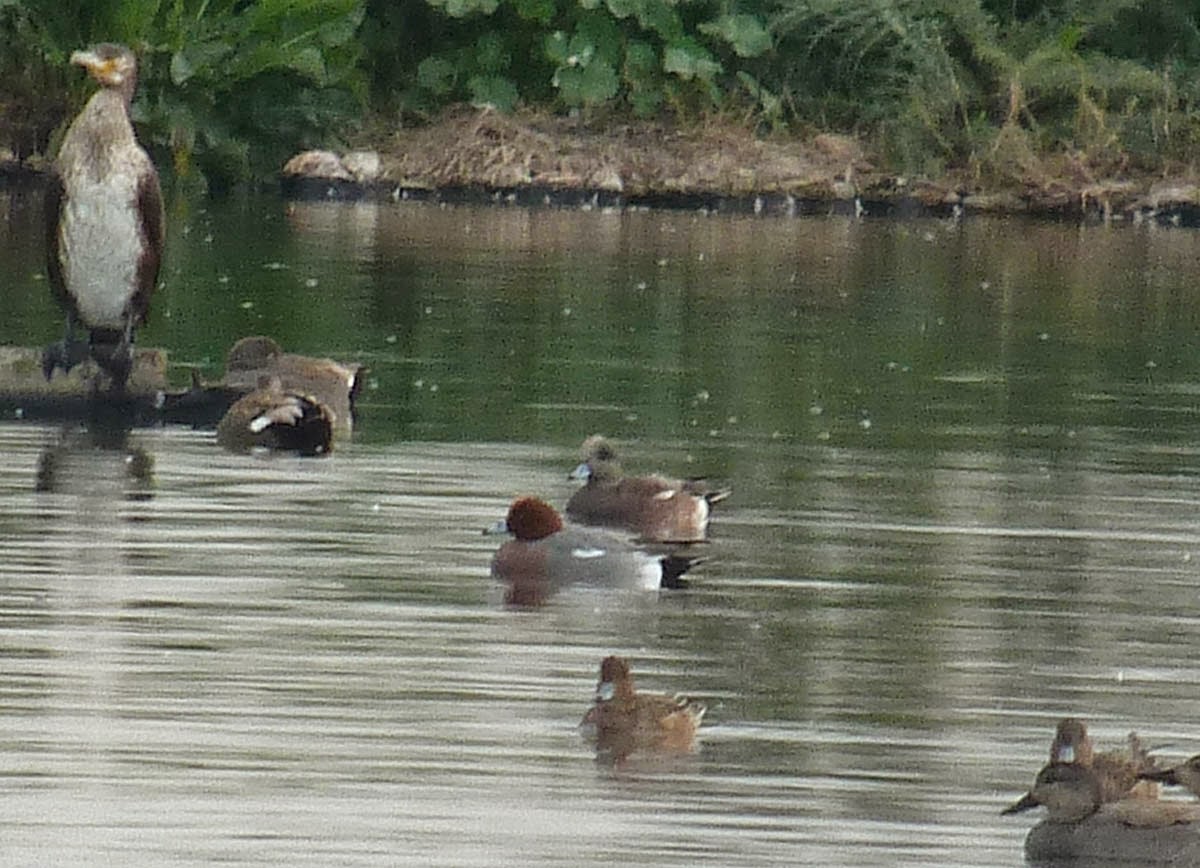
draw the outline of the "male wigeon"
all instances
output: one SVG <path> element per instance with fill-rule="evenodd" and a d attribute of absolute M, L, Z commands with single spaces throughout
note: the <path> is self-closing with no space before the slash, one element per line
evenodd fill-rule
<path fill-rule="evenodd" d="M 283 390 L 308 395 L 331 410 L 335 416 L 335 425 L 347 434 L 352 424 L 354 404 L 361 390 L 364 369 L 358 364 L 344 364 L 328 359 L 285 353 L 276 341 L 266 335 L 240 338 L 227 353 L 224 386 L 247 389 L 255 388 L 264 376 L 278 378 Z"/>
<path fill-rule="evenodd" d="M 284 389 L 277 378 L 264 378 L 258 387 L 233 403 L 217 426 L 217 442 L 231 452 L 247 452 L 256 448 L 295 452 L 307 456 L 327 454 L 330 450 L 335 416 L 331 410 L 311 396 Z"/>
<path fill-rule="evenodd" d="M 682 575 L 700 559 L 675 554 L 657 555 L 639 549 L 617 534 L 601 529 L 565 525 L 556 510 L 542 499 L 522 496 L 511 504 L 505 520 L 485 532 L 513 534 L 514 539 L 504 542 L 491 562 L 491 575 L 508 585 L 506 602 L 517 605 L 539 605 L 563 585 L 581 584 L 612 588 L 639 589 L 678 588 L 683 586 Z"/>
<path fill-rule="evenodd" d="M 1092 741 L 1082 720 L 1068 717 L 1059 722 L 1049 753 L 1049 762 L 1075 764 L 1094 770 L 1100 787 L 1100 801 L 1111 802 L 1130 796 L 1145 798 L 1157 798 L 1157 788 L 1153 783 L 1137 781 L 1141 772 L 1156 770 L 1155 762 L 1143 746 L 1136 733 L 1132 732 L 1128 735 L 1128 746 L 1126 751 L 1095 753 Z"/>
<path fill-rule="evenodd" d="M 636 692 L 629 664 L 623 657 L 609 656 L 602 659 L 594 703 L 580 723 L 581 730 L 594 739 L 598 756 L 618 763 L 635 753 L 679 754 L 692 752 L 695 746 L 696 733 L 706 710 L 704 705 L 685 697 Z"/>
<path fill-rule="evenodd" d="M 586 484 L 572 495 L 566 506 L 567 517 L 579 523 L 629 530 L 645 541 L 669 542 L 697 542 L 705 540 L 711 506 L 727 497 L 730 491 L 712 491 L 701 479 L 677 480 L 657 475 L 624 476 L 615 451 L 607 439 L 599 434 L 586 438 L 582 446 L 583 460 L 570 475 L 570 479 L 585 480 Z"/>
<path fill-rule="evenodd" d="M 1041 806 L 1047 807 L 1047 817 L 1030 831 L 1025 842 L 1025 856 L 1031 862 L 1070 860 L 1071 864 L 1200 865 L 1200 807 L 1189 804 L 1134 798 L 1105 803 L 1101 799 L 1102 783 L 1095 770 L 1075 762 L 1051 762 L 1040 771 L 1030 793 L 1001 813 L 1010 814 Z"/>
<path fill-rule="evenodd" d="M 1196 755 L 1183 762 L 1171 768 L 1142 770 L 1138 776 L 1144 780 L 1154 781 L 1173 786 L 1181 786 L 1187 789 L 1195 796 L 1200 797 L 1200 755 Z"/>

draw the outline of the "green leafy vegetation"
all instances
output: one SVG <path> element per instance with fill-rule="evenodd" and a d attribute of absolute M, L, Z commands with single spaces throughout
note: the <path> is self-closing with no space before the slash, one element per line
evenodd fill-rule
<path fill-rule="evenodd" d="M 723 112 L 778 131 L 858 134 L 900 171 L 933 174 L 964 168 L 983 179 L 1018 181 L 1034 175 L 1047 154 L 1072 159 L 1090 171 L 1161 170 L 1172 164 L 1190 166 L 1200 131 L 1200 7 L 1187 0 L 510 0 L 0 0 L 0 122 L 18 156 L 44 152 L 91 87 L 66 63 L 72 49 L 100 40 L 123 40 L 138 50 L 144 71 L 134 110 L 144 138 L 182 174 L 220 184 L 272 173 L 289 154 L 308 146 L 338 147 L 367 116 L 389 126 L 432 117 L 449 105 L 464 102 L 505 111 L 528 105 L 602 123 L 625 117 L 693 119 Z"/>
<path fill-rule="evenodd" d="M 872 136 L 899 166 L 935 174 L 947 166 L 971 166 L 979 175 L 1028 175 L 1031 154 L 1073 153 L 1112 168 L 1134 163 L 1188 160 L 1197 132 L 1197 92 L 1178 83 L 1194 79 L 1200 55 L 1197 26 L 1200 9 L 1179 0 L 1107 0 L 1093 3 L 980 0 L 863 0 L 850 5 L 833 0 L 781 0 L 772 21 L 780 62 L 771 81 L 786 102 L 791 118 Z"/>
<path fill-rule="evenodd" d="M 414 11 L 412 0 L 371 0 L 363 38 L 370 54 L 384 56 L 377 65 L 376 92 L 403 112 L 428 115 L 454 99 L 509 109 L 519 101 L 564 110 L 627 110 L 638 116 L 650 116 L 663 109 L 692 114 L 723 106 L 726 92 L 738 91 L 736 61 L 764 56 L 772 46 L 764 15 L 733 10 L 728 3 L 693 0 L 687 4 L 663 0 L 424 0 L 424 11 Z M 426 29 L 430 39 L 407 42 L 401 34 L 411 28 Z"/>
<path fill-rule="evenodd" d="M 56 125 L 69 116 L 68 105 L 77 106 L 93 86 L 68 65 L 71 51 L 99 41 L 121 41 L 134 47 L 140 58 L 140 85 L 132 111 L 144 141 L 161 154 L 166 153 L 178 174 L 221 186 L 276 170 L 283 159 L 299 148 L 324 143 L 364 113 L 366 92 L 358 37 L 363 11 L 362 0 L 98 0 L 0 0 L 0 61 L 13 90 L 51 76 L 58 83 Z M 48 140 L 53 130 L 40 130 L 41 139 Z"/>

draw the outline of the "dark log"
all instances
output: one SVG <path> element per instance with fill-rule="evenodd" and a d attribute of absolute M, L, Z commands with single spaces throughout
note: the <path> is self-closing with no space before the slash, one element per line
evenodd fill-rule
<path fill-rule="evenodd" d="M 232 403 L 248 391 L 246 387 L 198 383 L 186 389 L 172 389 L 166 379 L 167 354 L 163 349 L 136 349 L 132 373 L 123 392 L 114 391 L 108 378 L 91 359 L 81 363 L 67 375 L 57 371 L 49 381 L 42 374 L 42 348 L 0 346 L 0 418 L 61 422 L 65 421 L 100 422 L 136 427 L 177 424 L 201 428 L 214 428 Z"/>

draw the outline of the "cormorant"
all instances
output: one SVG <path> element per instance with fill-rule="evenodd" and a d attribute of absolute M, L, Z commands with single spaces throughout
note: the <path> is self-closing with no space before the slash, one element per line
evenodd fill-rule
<path fill-rule="evenodd" d="M 66 312 L 66 331 L 63 340 L 47 347 L 43 355 L 43 370 L 48 380 L 56 367 L 68 371 L 90 354 L 111 377 L 114 390 L 123 390 L 133 364 L 133 329 L 144 321 L 161 264 L 165 223 L 159 179 L 152 161 L 137 141 L 128 113 L 136 85 L 137 63 L 133 52 L 125 46 L 107 43 L 72 53 L 71 62 L 84 67 L 101 86 L 69 127 L 56 160 L 47 199 L 48 269 L 53 293 Z M 87 345 L 74 334 L 77 323 L 90 331 Z"/>

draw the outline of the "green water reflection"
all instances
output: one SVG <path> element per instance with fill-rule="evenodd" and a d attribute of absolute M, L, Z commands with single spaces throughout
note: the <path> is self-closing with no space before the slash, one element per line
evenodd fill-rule
<path fill-rule="evenodd" d="M 266 196 L 209 202 L 175 201 L 165 281 L 141 341 L 169 348 L 173 361 L 218 375 L 225 348 L 244 333 L 269 332 L 293 350 L 363 360 L 373 371 L 359 434 L 367 443 L 416 438 L 571 442 L 590 429 L 664 439 L 706 434 L 715 442 L 790 438 L 808 442 L 938 448 L 1000 425 L 1011 436 L 1064 446 L 1090 424 L 1150 425 L 1170 431 L 1171 413 L 1156 401 L 1112 401 L 1124 387 L 1194 380 L 1197 367 L 1197 306 L 1188 276 L 1199 252 L 1195 234 L 1144 227 L 1088 228 L 980 219 L 961 223 L 762 219 L 681 214 L 616 214 L 399 204 L 387 206 L 284 202 Z M 59 318 L 45 290 L 37 199 L 9 200 L 6 244 L 15 252 L 3 268 L 11 314 L 0 326 L 3 342 L 42 343 L 55 335 Z"/>

